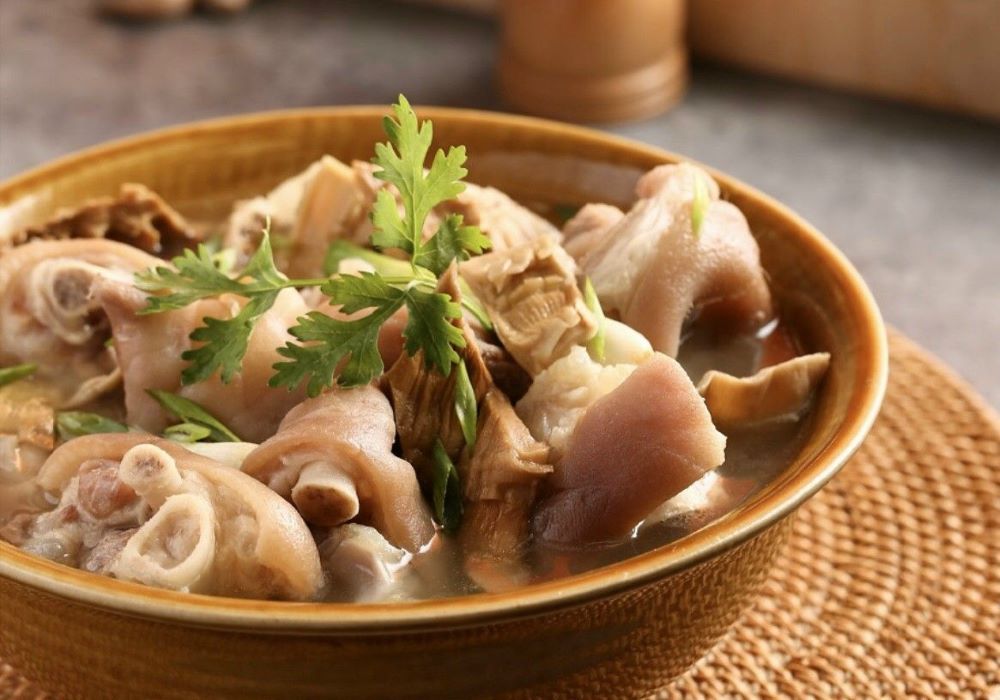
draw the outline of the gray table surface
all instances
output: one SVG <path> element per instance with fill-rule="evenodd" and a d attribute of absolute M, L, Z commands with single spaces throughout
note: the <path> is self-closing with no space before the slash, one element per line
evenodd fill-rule
<path fill-rule="evenodd" d="M 847 254 L 871 285 L 887 320 L 945 359 L 997 406 L 1000 402 L 1000 129 L 996 125 L 710 68 L 697 68 L 687 99 L 669 114 L 643 122 L 609 127 L 611 131 L 686 154 L 729 172 L 784 201 L 824 231 Z M 142 130 L 205 117 L 290 106 L 390 102 L 401 90 L 417 103 L 501 109 L 491 83 L 496 29 L 486 20 L 373 0 L 344 1 L 260 0 L 248 14 L 226 19 L 198 16 L 167 24 L 146 26 L 110 21 L 96 15 L 89 0 L 3 0 L 0 4 L 0 178 L 75 149 Z"/>

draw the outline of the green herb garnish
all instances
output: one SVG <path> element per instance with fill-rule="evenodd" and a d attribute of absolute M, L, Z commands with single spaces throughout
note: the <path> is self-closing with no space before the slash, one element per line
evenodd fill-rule
<path fill-rule="evenodd" d="M 463 192 L 466 154 L 462 146 L 436 151 L 426 172 L 425 165 L 433 138 L 431 122 L 421 122 L 402 95 L 391 116 L 382 122 L 389 141 L 376 145 L 375 176 L 395 187 L 379 189 L 373 208 L 373 246 L 402 251 L 406 259 L 400 260 L 341 241 L 332 245 L 324 261 L 325 277 L 318 279 L 289 279 L 276 268 L 268 226 L 257 251 L 243 272 L 231 273 L 225 257 L 206 245 L 173 259 L 173 269 L 164 266 L 136 275 L 136 286 L 150 295 L 144 313 L 157 313 L 185 307 L 197 301 L 228 293 L 247 300 L 237 315 L 227 319 L 206 318 L 189 336 L 196 346 L 181 355 L 189 363 L 181 375 L 184 385 L 202 381 L 217 373 L 227 383 L 239 372 L 255 325 L 272 306 L 282 288 L 317 287 L 351 319 L 340 319 L 314 311 L 300 318 L 288 332 L 296 339 L 277 349 L 284 360 L 276 363 L 269 385 L 293 389 L 304 384 L 311 397 L 336 383 L 346 387 L 368 384 L 385 370 L 377 347 L 381 326 L 402 307 L 409 312 L 403 333 L 404 349 L 411 357 L 421 352 L 427 367 L 448 377 L 456 365 L 460 367 L 455 390 L 455 409 L 468 447 L 476 443 L 477 400 L 459 352 L 467 343 L 455 320 L 461 317 L 463 305 L 486 328 L 492 327 L 487 313 L 461 279 L 462 305 L 437 289 L 439 278 L 452 264 L 484 251 L 491 243 L 476 226 L 466 226 L 460 214 L 446 214 L 430 237 L 423 234 L 430 214 L 437 206 Z M 185 423 L 170 429 L 172 438 L 195 439 L 208 428 L 212 440 L 240 439 L 200 406 L 168 392 L 149 391 L 163 407 Z M 435 512 L 444 528 L 456 528 L 461 516 L 461 496 L 456 469 L 439 443 L 435 448 Z M 338 263 L 346 257 L 359 257 L 371 263 L 376 271 L 352 275 L 336 274 Z"/>
<path fill-rule="evenodd" d="M 67 440 L 77 437 L 94 434 L 119 433 L 128 432 L 128 426 L 95 413 L 76 411 L 58 412 L 55 421 L 58 434 L 61 440 Z"/>
<path fill-rule="evenodd" d="M 700 171 L 694 171 L 693 176 L 693 195 L 691 207 L 691 215 L 692 231 L 695 238 L 699 238 L 701 228 L 710 203 L 708 189 L 705 177 Z"/>
<path fill-rule="evenodd" d="M 605 355 L 606 329 L 607 324 L 605 315 L 591 280 L 588 276 L 584 283 L 583 298 L 586 306 L 597 319 L 597 330 L 595 334 L 588 342 L 587 349 L 597 362 L 603 362 Z"/>
<path fill-rule="evenodd" d="M 360 259 L 372 266 L 376 272 L 384 277 L 405 277 L 412 274 L 411 264 L 407 262 L 344 240 L 334 241 L 329 247 L 324 262 L 324 274 L 333 275 L 337 273 L 340 264 L 344 259 L 355 258 Z M 487 331 L 493 331 L 493 324 L 488 314 L 465 280 L 459 276 L 458 280 L 462 298 L 462 307 L 474 316 L 478 323 Z"/>
<path fill-rule="evenodd" d="M 242 442 L 241 438 L 205 409 L 195 402 L 164 390 L 146 389 L 147 393 L 159 403 L 164 409 L 178 418 L 183 422 L 206 428 L 210 431 L 207 437 L 216 442 Z"/>
<path fill-rule="evenodd" d="M 175 269 L 160 266 L 135 275 L 136 286 L 143 291 L 152 292 L 142 314 L 158 313 L 182 308 L 199 300 L 229 293 L 249 299 L 246 304 L 234 317 L 227 319 L 204 318 L 205 325 L 195 329 L 189 337 L 202 345 L 182 353 L 181 358 L 191 363 L 181 372 L 182 383 L 186 385 L 203 381 L 219 371 L 223 382 L 228 384 L 239 371 L 248 347 L 250 335 L 258 319 L 271 308 L 280 290 L 304 281 L 291 282 L 275 266 L 268 231 L 265 229 L 259 248 L 238 277 L 231 277 L 220 265 L 220 256 L 207 245 L 199 245 L 197 252 L 190 250 L 172 260 Z"/>
<path fill-rule="evenodd" d="M 432 499 L 435 518 L 446 532 L 454 532 L 459 526 L 463 512 L 463 504 L 460 484 L 457 469 L 445 450 L 440 439 L 436 439 L 433 450 L 433 460 L 434 466 Z"/>
<path fill-rule="evenodd" d="M 203 425 L 186 422 L 168 427 L 164 430 L 163 436 L 167 438 L 179 443 L 194 443 L 211 439 L 213 430 Z"/>
<path fill-rule="evenodd" d="M 320 289 L 346 313 L 369 312 L 360 319 L 338 320 L 313 311 L 289 332 L 304 344 L 289 343 L 278 351 L 290 361 L 277 363 L 271 385 L 293 387 L 305 382 L 312 397 L 336 381 L 344 387 L 369 383 L 384 370 L 377 346 L 379 328 L 396 311 L 405 306 L 410 316 L 403 333 L 405 351 L 412 356 L 422 350 L 428 367 L 435 367 L 446 377 L 460 358 L 456 350 L 465 347 L 464 335 L 451 322 L 461 316 L 461 307 L 449 296 L 435 290 L 438 276 L 456 259 L 463 259 L 488 247 L 490 241 L 475 227 L 464 226 L 460 215 L 448 215 L 430 239 L 423 240 L 423 227 L 432 208 L 463 191 L 465 147 L 438 150 L 427 173 L 423 169 L 432 138 L 431 122 L 419 123 L 407 100 L 402 95 L 394 108 L 398 121 L 386 116 L 383 124 L 390 141 L 376 145 L 375 176 L 397 186 L 405 211 L 400 215 L 394 195 L 387 189 L 379 190 L 371 217 L 376 228 L 371 241 L 378 247 L 399 249 L 410 256 L 410 269 L 400 276 L 387 276 L 379 272 L 332 277 Z"/>
<path fill-rule="evenodd" d="M 393 107 L 397 120 L 385 116 L 382 123 L 389 142 L 376 144 L 373 163 L 381 168 L 374 173 L 377 178 L 396 186 L 402 200 L 404 211 L 401 218 L 394 195 L 387 189 L 380 189 L 374 205 L 372 218 L 375 229 L 372 242 L 378 248 L 396 248 L 408 253 L 414 266 L 425 267 L 440 276 L 453 259 L 463 259 L 472 253 L 479 253 L 489 247 L 490 242 L 476 227 L 464 226 L 460 214 L 448 215 L 428 242 L 423 240 L 423 229 L 428 215 L 440 203 L 454 198 L 464 190 L 466 152 L 464 146 L 451 147 L 446 153 L 439 148 L 429 169 L 425 174 L 424 165 L 433 136 L 433 128 L 430 120 L 420 123 L 407 100 L 400 94 L 398 103 Z"/>
<path fill-rule="evenodd" d="M 478 409 L 476 398 L 465 363 L 461 362 L 457 366 L 457 370 L 455 386 L 455 406 L 456 414 L 460 424 L 465 442 L 469 449 L 474 447 L 477 435 Z"/>
<path fill-rule="evenodd" d="M 12 366 L 0 369 L 0 387 L 28 377 L 35 373 L 38 368 L 36 364 L 32 363 L 25 363 L 18 365 Z"/>

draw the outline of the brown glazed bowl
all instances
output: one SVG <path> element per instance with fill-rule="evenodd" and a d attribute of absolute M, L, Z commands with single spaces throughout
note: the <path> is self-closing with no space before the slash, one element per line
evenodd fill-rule
<path fill-rule="evenodd" d="M 815 229 L 779 203 L 726 175 L 715 173 L 725 195 L 745 212 L 757 237 L 782 315 L 796 326 L 808 349 L 832 352 L 832 367 L 819 398 L 811 435 L 791 466 L 776 480 L 729 515 L 680 540 L 619 563 L 574 576 L 505 593 L 397 604 L 300 604 L 206 597 L 166 591 L 96 576 L 39 559 L 0 542 L 0 655 L 56 697 L 265 697 L 436 698 L 497 696 L 634 697 L 649 695 L 700 658 L 748 606 L 783 545 L 793 512 L 835 475 L 861 443 L 876 416 L 887 380 L 887 348 L 883 324 L 868 289 L 846 259 Z M 326 152 L 345 160 L 370 157 L 386 108 L 353 107 L 290 111 L 196 123 L 116 142 L 66 157 L 0 184 L 0 232 L 40 220 L 62 207 L 116 191 L 123 181 L 146 183 L 194 219 L 222 219 L 235 199 L 262 192 Z M 422 109 L 422 117 L 433 119 L 437 144 L 466 144 L 471 181 L 497 186 L 528 204 L 554 206 L 603 201 L 627 207 L 638 175 L 658 164 L 679 159 L 670 153 L 588 130 L 535 119 L 447 109 Z"/>

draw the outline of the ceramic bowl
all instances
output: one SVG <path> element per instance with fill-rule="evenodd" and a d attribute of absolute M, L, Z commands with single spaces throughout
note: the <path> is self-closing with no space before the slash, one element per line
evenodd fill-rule
<path fill-rule="evenodd" d="M 743 209 L 757 238 L 782 314 L 796 326 L 808 350 L 829 350 L 833 358 L 806 445 L 780 477 L 729 515 L 682 539 L 611 566 L 506 593 L 398 604 L 299 604 L 207 597 L 171 592 L 91 575 L 24 554 L 0 542 L 0 655 L 57 697 L 474 697 L 509 695 L 612 698 L 645 696 L 667 683 L 704 654 L 750 603 L 783 545 L 794 511 L 836 474 L 863 440 L 878 411 L 888 374 L 885 330 L 869 290 L 845 258 L 811 226 L 776 201 L 721 173 L 714 173 L 726 197 Z M 42 220 L 59 208 L 116 191 L 123 181 L 146 183 L 193 219 L 222 219 L 235 199 L 262 192 L 327 152 L 345 160 L 370 157 L 385 108 L 359 107 L 289 111 L 217 120 L 173 128 L 89 149 L 43 166 L 0 185 L 0 232 Z M 422 109 L 421 116 L 433 119 L 437 143 L 468 146 L 470 180 L 499 187 L 525 203 L 554 206 L 599 201 L 628 206 L 637 176 L 657 164 L 679 160 L 674 154 L 593 131 L 535 119 L 447 109 Z"/>

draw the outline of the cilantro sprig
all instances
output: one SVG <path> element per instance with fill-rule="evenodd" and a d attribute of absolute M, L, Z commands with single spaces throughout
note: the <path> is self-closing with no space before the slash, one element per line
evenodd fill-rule
<path fill-rule="evenodd" d="M 355 276 L 333 276 L 320 290 L 349 314 L 368 312 L 363 316 L 349 320 L 333 319 L 316 312 L 310 313 L 289 331 L 300 343 L 288 343 L 278 351 L 287 361 L 277 363 L 271 385 L 293 387 L 306 383 L 310 397 L 336 382 L 344 387 L 370 383 L 384 368 L 377 346 L 379 327 L 403 306 L 408 310 L 408 321 L 403 331 L 404 349 L 412 357 L 422 350 L 426 364 L 447 376 L 461 359 L 457 351 L 465 347 L 464 335 L 452 322 L 461 316 L 461 306 L 448 295 L 435 291 L 438 278 L 454 260 L 463 260 L 490 247 L 489 239 L 475 226 L 466 226 L 459 214 L 446 215 L 430 238 L 423 238 L 427 219 L 435 207 L 463 192 L 466 154 L 464 147 L 452 147 L 446 152 L 438 149 L 428 170 L 423 169 L 434 137 L 430 121 L 419 122 L 408 101 L 401 95 L 394 109 L 396 119 L 387 116 L 382 122 L 389 141 L 375 145 L 375 176 L 395 187 L 403 206 L 401 215 L 394 193 L 387 187 L 379 190 L 373 208 L 373 245 L 382 249 L 398 249 L 409 256 L 409 271 L 397 269 L 398 274 L 366 273 Z"/>
<path fill-rule="evenodd" d="M 424 227 L 428 216 L 435 207 L 458 196 L 464 189 L 466 151 L 464 145 L 436 151 L 430 169 L 425 172 L 424 166 L 433 137 L 433 125 L 429 120 L 420 123 L 406 98 L 400 94 L 398 103 L 393 106 L 396 120 L 388 116 L 382 120 L 389 142 L 376 144 L 373 163 L 381 169 L 374 172 L 375 177 L 395 186 L 403 203 L 403 212 L 401 216 L 394 195 L 388 188 L 379 189 L 374 207 L 372 218 L 375 230 L 371 241 L 377 248 L 395 248 L 409 254 L 412 264 L 440 275 L 454 259 L 462 260 L 489 247 L 490 241 L 476 226 L 465 226 L 461 215 L 449 214 L 441 222 L 436 232 L 427 241 L 423 240 Z"/>
<path fill-rule="evenodd" d="M 460 279 L 460 301 L 438 290 L 439 279 L 454 261 L 462 261 L 489 248 L 490 240 L 456 212 L 430 218 L 440 204 L 458 196 L 464 189 L 466 150 L 461 146 L 436 151 L 425 169 L 433 140 L 433 126 L 428 120 L 421 123 L 403 95 L 383 123 L 388 140 L 375 146 L 375 177 L 385 182 L 372 205 L 374 251 L 335 241 L 324 262 L 325 277 L 318 279 L 289 279 L 276 268 L 268 224 L 256 253 L 242 272 L 234 273 L 223 256 L 206 245 L 175 258 L 171 267 L 159 266 L 136 276 L 136 286 L 150 295 L 144 313 L 159 313 L 184 308 L 201 300 L 229 294 L 244 300 L 229 318 L 206 318 L 190 335 L 194 347 L 181 354 L 188 364 L 182 372 L 183 385 L 204 381 L 217 373 L 224 384 L 230 382 L 240 371 L 255 325 L 273 306 L 281 289 L 316 287 L 350 317 L 337 318 L 315 311 L 299 318 L 289 332 L 294 339 L 277 350 L 283 359 L 275 364 L 270 386 L 294 389 L 303 385 L 311 397 L 336 384 L 346 387 L 368 384 L 385 370 L 378 348 L 379 330 L 388 319 L 405 307 L 409 317 L 403 331 L 404 351 L 412 357 L 421 352 L 426 367 L 447 377 L 458 366 L 454 406 L 468 450 L 476 442 L 477 400 L 460 353 L 467 341 L 457 322 L 465 307 L 485 328 L 491 328 L 489 316 Z M 203 409 L 195 411 L 179 397 L 163 392 L 150 392 L 161 404 L 184 422 L 170 433 L 177 440 L 237 438 Z M 458 472 L 437 441 L 433 498 L 437 520 L 448 529 L 456 528 L 461 517 L 461 495 Z M 337 274 L 338 261 L 356 255 L 371 263 L 376 271 L 352 275 Z M 399 251 L 405 259 L 384 255 L 385 250 Z"/>
<path fill-rule="evenodd" d="M 199 345 L 182 353 L 181 357 L 190 364 L 181 372 L 182 383 L 187 385 L 206 380 L 217 372 L 224 383 L 229 383 L 239 371 L 248 348 L 250 336 L 257 321 L 270 310 L 282 288 L 321 285 L 325 280 L 290 280 L 275 266 L 268 225 L 264 230 L 259 247 L 242 272 L 235 276 L 228 272 L 223 258 L 208 245 L 200 245 L 196 251 L 188 250 L 171 261 L 174 268 L 160 266 L 135 274 L 135 285 L 141 290 L 148 292 L 147 305 L 139 314 L 154 314 L 183 308 L 200 300 L 230 294 L 247 299 L 245 305 L 230 318 L 221 319 L 209 317 L 202 318 L 204 325 L 194 329 L 189 337 Z"/>
<path fill-rule="evenodd" d="M 462 260 L 489 248 L 489 239 L 475 226 L 466 226 L 460 214 L 445 215 L 430 238 L 424 238 L 425 223 L 434 208 L 464 191 L 466 152 L 462 146 L 436 151 L 429 169 L 423 169 L 434 134 L 429 120 L 421 123 L 403 95 L 394 108 L 396 118 L 386 117 L 383 124 L 389 141 L 376 145 L 376 176 L 394 187 L 402 204 L 402 214 L 389 187 L 380 189 L 373 207 L 374 246 L 401 250 L 409 256 L 409 264 L 398 260 L 394 274 L 335 275 L 318 279 L 289 279 L 276 268 L 268 226 L 254 255 L 242 273 L 230 274 L 216 251 L 205 245 L 171 260 L 173 267 L 159 266 L 136 275 L 136 287 L 149 293 L 147 307 L 140 313 L 151 314 L 183 308 L 200 300 L 228 293 L 247 300 L 231 318 L 207 318 L 189 336 L 196 345 L 181 355 L 189 363 L 182 373 L 182 384 L 194 384 L 217 374 L 227 384 L 240 372 L 254 326 L 272 308 L 281 289 L 316 286 L 346 313 L 359 315 L 349 320 L 335 319 L 316 312 L 300 317 L 290 331 L 297 342 L 290 342 L 278 350 L 285 360 L 275 364 L 270 386 L 293 388 L 305 383 L 311 397 L 335 383 L 348 387 L 369 383 L 385 369 L 377 350 L 379 328 L 394 313 L 405 306 L 410 318 L 403 332 L 405 351 L 412 356 L 422 350 L 428 366 L 448 376 L 466 342 L 452 321 L 462 315 L 459 302 L 435 290 L 438 276 L 455 260 Z M 471 296 L 461 303 L 488 326 L 489 318 Z"/>

